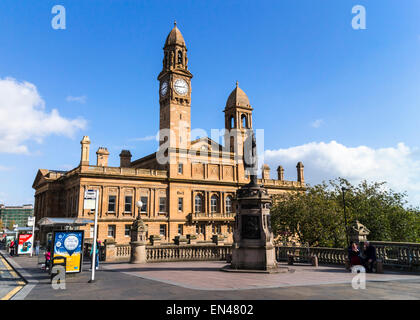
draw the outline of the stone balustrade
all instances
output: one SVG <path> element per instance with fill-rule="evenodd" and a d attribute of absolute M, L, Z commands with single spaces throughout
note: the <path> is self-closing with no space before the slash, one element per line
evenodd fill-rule
<path fill-rule="evenodd" d="M 150 262 L 177 261 L 197 261 L 226 260 L 228 254 L 231 254 L 231 246 L 225 246 L 207 245 L 203 246 L 197 245 L 190 246 L 179 245 L 181 246 L 174 245 L 169 246 L 162 246 L 158 247 L 150 246 L 147 247 L 147 261 Z"/>
<path fill-rule="evenodd" d="M 146 245 L 147 258 L 147 262 L 191 261 L 210 261 L 225 260 L 231 254 L 232 248 L 231 244 L 225 245 L 207 244 L 198 244 L 192 245 L 183 245 L 164 244 L 157 246 Z M 385 267 L 397 267 L 407 270 L 420 270 L 420 243 L 375 242 L 369 242 L 376 247 L 378 259 L 382 259 Z M 319 264 L 334 265 L 344 265 L 347 258 L 347 250 L 339 248 L 308 247 L 288 246 L 276 246 L 276 259 L 280 262 L 286 262 L 289 255 L 302 256 L 300 257 L 316 256 Z M 105 250 L 106 261 L 130 261 L 131 249 L 130 244 L 122 244 L 110 245 L 112 252 L 108 253 L 108 247 Z M 89 250 L 87 246 L 85 252 Z"/>
<path fill-rule="evenodd" d="M 281 246 L 276 246 L 276 258 L 279 262 L 288 260 L 288 255 L 292 255 L 304 257 L 313 256 L 318 256 L 318 263 L 321 264 L 344 265 L 347 258 L 347 252 L 345 249 L 333 248 L 313 247 Z"/>
<path fill-rule="evenodd" d="M 109 174 L 114 175 L 146 176 L 150 177 L 151 176 L 163 178 L 167 177 L 167 171 L 163 170 L 146 169 L 136 168 L 113 167 L 105 166 L 87 166 L 89 167 L 83 168 L 82 172 L 95 173 L 104 175 Z"/>
<path fill-rule="evenodd" d="M 231 246 L 215 245 L 207 244 L 205 245 L 172 245 L 146 246 L 147 258 L 147 262 L 191 261 L 201 261 L 222 260 L 226 260 L 227 255 L 231 254 Z M 131 246 L 127 244 L 128 245 L 115 245 L 115 250 L 112 245 L 113 253 L 106 255 L 106 261 L 113 261 L 118 262 L 129 261 L 131 254 Z"/>
<path fill-rule="evenodd" d="M 377 253 L 377 257 L 383 259 L 385 267 L 386 265 L 394 267 L 407 268 L 411 270 L 420 269 L 420 243 L 411 243 L 391 242 L 369 241 L 376 249 Z"/>

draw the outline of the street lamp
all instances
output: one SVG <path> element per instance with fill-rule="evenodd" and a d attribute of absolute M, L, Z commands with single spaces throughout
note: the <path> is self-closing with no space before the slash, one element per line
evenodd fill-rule
<path fill-rule="evenodd" d="M 140 217 L 140 212 L 142 211 L 140 211 L 143 205 L 143 202 L 140 200 L 135 203 L 135 204 L 138 209 L 138 217 Z"/>
<path fill-rule="evenodd" d="M 345 235 L 346 233 L 347 246 L 349 246 L 349 241 L 347 229 L 347 218 L 346 213 L 345 196 L 345 191 L 346 191 L 350 190 L 345 188 L 346 187 L 342 187 L 341 190 L 342 190 L 343 204 L 344 211 L 345 227 Z"/>

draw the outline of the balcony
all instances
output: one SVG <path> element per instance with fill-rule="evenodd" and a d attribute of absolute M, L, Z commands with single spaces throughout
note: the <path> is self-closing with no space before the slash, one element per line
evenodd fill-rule
<path fill-rule="evenodd" d="M 191 223 L 192 222 L 211 222 L 216 221 L 225 222 L 234 221 L 235 219 L 235 213 L 231 212 L 232 213 L 190 213 L 189 215 Z"/>

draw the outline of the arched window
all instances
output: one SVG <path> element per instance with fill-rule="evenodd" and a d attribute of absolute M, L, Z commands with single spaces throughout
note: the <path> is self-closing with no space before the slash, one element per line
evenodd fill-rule
<path fill-rule="evenodd" d="M 202 199 L 201 195 L 196 195 L 195 198 L 195 212 L 197 213 L 201 213 L 202 211 Z"/>
<path fill-rule="evenodd" d="M 231 116 L 229 121 L 230 123 L 230 127 L 232 130 L 235 126 L 235 123 L 234 116 Z"/>
<path fill-rule="evenodd" d="M 247 122 L 247 118 L 245 114 L 242 114 L 241 119 L 242 124 L 242 128 L 247 128 L 248 126 Z"/>
<path fill-rule="evenodd" d="M 226 213 L 231 213 L 232 211 L 232 198 L 231 196 L 227 196 L 226 199 Z"/>
<path fill-rule="evenodd" d="M 218 210 L 218 197 L 215 195 L 214 194 L 211 198 L 211 213 L 216 213 Z"/>
<path fill-rule="evenodd" d="M 183 56 L 182 51 L 178 51 L 178 64 L 183 64 Z"/>

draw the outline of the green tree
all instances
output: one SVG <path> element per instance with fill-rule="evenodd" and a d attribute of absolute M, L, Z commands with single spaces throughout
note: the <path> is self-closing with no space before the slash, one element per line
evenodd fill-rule
<path fill-rule="evenodd" d="M 9 230 L 13 230 L 14 229 L 13 225 L 14 227 L 15 222 L 16 221 L 12 220 L 8 223 L 8 228 Z"/>
<path fill-rule="evenodd" d="M 407 208 L 406 194 L 395 192 L 386 188 L 384 183 L 369 183 L 363 180 L 357 187 L 351 184 L 345 179 L 339 178 L 331 181 L 313 186 L 309 186 L 306 192 L 296 192 L 278 197 L 272 210 L 272 220 L 273 232 L 281 237 L 293 234 L 297 236 L 300 242 L 315 246 L 342 247 L 346 245 L 346 238 L 344 218 L 344 206 L 342 194 L 342 187 L 346 187 L 345 198 L 347 220 L 349 224 L 358 220 L 371 231 L 368 239 L 379 241 L 420 242 L 420 210 L 412 207 Z"/>

